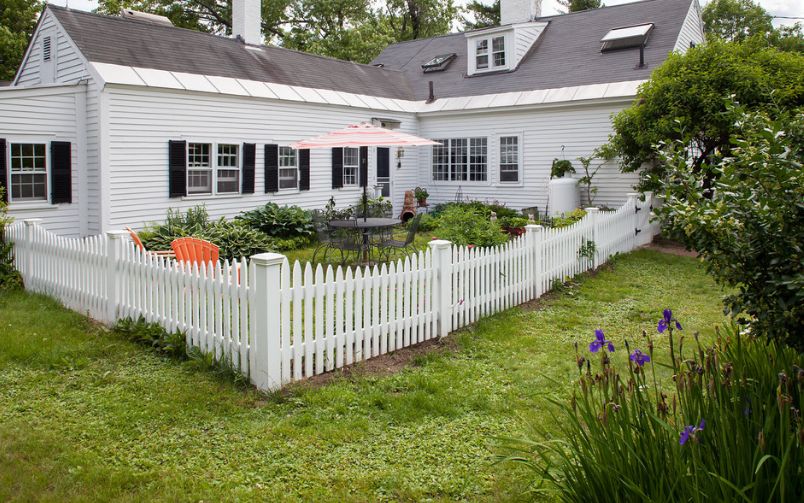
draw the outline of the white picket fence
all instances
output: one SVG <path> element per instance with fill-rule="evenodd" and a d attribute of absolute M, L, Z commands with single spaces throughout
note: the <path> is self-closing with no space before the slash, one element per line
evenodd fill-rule
<path fill-rule="evenodd" d="M 126 231 L 111 231 L 103 235 L 79 239 L 59 237 L 43 229 L 38 218 L 16 223 L 6 229 L 6 238 L 14 243 L 15 262 L 27 289 L 53 296 L 72 309 L 108 323 L 131 316 L 158 323 L 168 330 L 185 332 L 187 344 L 226 362 L 246 375 L 258 388 L 267 390 L 438 337 L 490 315 L 541 296 L 553 283 L 602 264 L 612 256 L 649 242 L 659 229 L 648 219 L 653 199 L 649 192 L 641 202 L 636 194 L 630 194 L 627 202 L 613 213 L 590 210 L 585 218 L 571 226 L 552 230 L 529 224 L 524 235 L 499 246 L 483 248 L 456 246 L 441 240 L 431 241 L 429 248 L 387 265 L 359 268 L 290 263 L 282 254 L 265 253 L 231 263 L 227 261 L 204 266 L 190 265 L 143 252 L 132 244 Z M 578 253 L 590 241 L 597 252 L 586 255 Z"/>

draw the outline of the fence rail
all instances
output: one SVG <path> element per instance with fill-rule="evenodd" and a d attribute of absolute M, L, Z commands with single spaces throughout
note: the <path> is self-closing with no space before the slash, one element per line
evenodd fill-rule
<path fill-rule="evenodd" d="M 498 246 L 483 248 L 454 245 L 448 241 L 432 240 L 428 249 L 383 266 L 346 268 L 288 262 L 283 255 L 267 253 L 230 262 L 193 265 L 142 252 L 131 243 L 125 230 L 79 239 L 59 237 L 42 228 L 40 219 L 29 219 L 6 228 L 6 238 L 14 243 L 15 265 L 21 273 L 27 289 L 55 297 L 67 307 L 108 323 L 127 317 L 147 319 L 171 331 L 184 331 L 187 344 L 226 362 L 244 374 L 260 389 L 276 389 L 286 384 L 439 337 L 495 313 L 542 296 L 554 282 L 598 266 L 617 253 L 626 252 L 650 241 L 659 229 L 649 218 L 654 198 L 648 192 L 642 201 L 635 193 L 618 210 L 606 213 L 591 208 L 583 219 L 568 227 L 551 230 L 529 224 L 525 234 Z"/>

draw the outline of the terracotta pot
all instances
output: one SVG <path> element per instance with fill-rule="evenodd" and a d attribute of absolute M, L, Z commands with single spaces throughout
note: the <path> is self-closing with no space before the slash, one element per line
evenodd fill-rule
<path fill-rule="evenodd" d="M 426 198 L 424 199 L 418 199 L 417 201 L 418 207 L 425 207 L 427 206 L 427 202 Z"/>

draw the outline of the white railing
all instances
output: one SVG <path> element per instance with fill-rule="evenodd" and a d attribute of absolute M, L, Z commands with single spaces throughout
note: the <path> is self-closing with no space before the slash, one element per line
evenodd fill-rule
<path fill-rule="evenodd" d="M 231 263 L 227 261 L 198 267 L 142 252 L 132 244 L 126 231 L 111 231 L 103 235 L 79 239 L 59 237 L 43 229 L 38 218 L 16 223 L 6 229 L 6 238 L 14 243 L 15 263 L 28 289 L 55 297 L 68 307 L 110 324 L 127 316 L 157 323 L 170 331 L 184 331 L 187 344 L 226 362 L 246 375 L 259 389 L 272 389 L 447 334 L 487 316 L 539 297 L 550 289 L 551 283 L 599 266 L 616 253 L 626 252 L 649 242 L 659 229 L 649 218 L 653 197 L 649 192 L 642 201 L 633 193 L 619 210 L 604 213 L 591 208 L 585 218 L 568 227 L 551 230 L 529 224 L 524 235 L 499 246 L 483 248 L 452 245 L 449 241 L 433 240 L 428 249 L 383 266 L 357 268 L 291 263 L 281 254 L 265 253 Z"/>

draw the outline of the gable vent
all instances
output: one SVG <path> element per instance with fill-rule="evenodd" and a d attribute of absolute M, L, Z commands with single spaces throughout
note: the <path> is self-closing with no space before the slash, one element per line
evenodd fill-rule
<path fill-rule="evenodd" d="M 52 57 L 51 42 L 51 36 L 47 36 L 43 38 L 42 47 L 43 61 L 50 61 Z"/>

